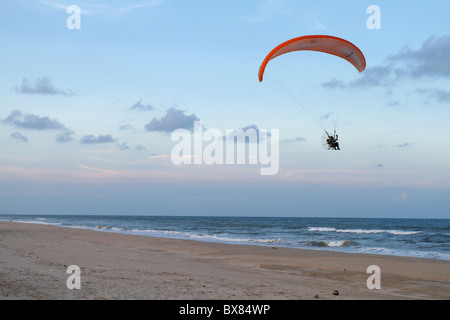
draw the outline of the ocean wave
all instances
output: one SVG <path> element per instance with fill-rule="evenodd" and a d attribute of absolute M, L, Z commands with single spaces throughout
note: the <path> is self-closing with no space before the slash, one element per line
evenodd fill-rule
<path fill-rule="evenodd" d="M 97 230 L 106 230 L 116 232 L 127 232 L 128 230 L 123 228 L 108 226 L 97 226 L 99 225 L 92 227 Z M 79 226 L 82 227 L 84 226 Z"/>
<path fill-rule="evenodd" d="M 41 220 L 14 220 L 14 222 L 23 223 L 38 224 L 45 225 L 58 226 L 62 226 L 62 223 L 54 222 L 49 222 Z M 2 220 L 5 221 L 11 221 L 9 220 Z"/>
<path fill-rule="evenodd" d="M 132 229 L 120 228 L 108 226 L 102 226 L 98 225 L 94 227 L 95 230 L 104 231 L 116 232 L 159 237 L 164 237 L 180 239 L 187 239 L 203 241 L 222 242 L 226 243 L 249 244 L 253 243 L 256 244 L 282 244 L 287 242 L 281 238 L 271 239 L 245 238 L 225 235 L 209 234 L 203 234 L 192 232 L 187 232 L 171 230 L 143 229 Z"/>
<path fill-rule="evenodd" d="M 317 247 L 344 247 L 356 244 L 354 241 L 346 240 L 331 240 L 329 241 L 311 241 L 306 243 L 307 245 Z"/>
<path fill-rule="evenodd" d="M 268 239 L 250 238 L 246 238 L 230 236 L 225 235 L 207 234 L 199 234 L 197 233 L 188 232 L 184 233 L 179 233 L 182 237 L 191 239 L 195 240 L 219 242 L 245 244 L 253 243 L 260 244 L 277 244 L 285 242 L 285 240 L 279 238 L 275 239 Z"/>
<path fill-rule="evenodd" d="M 394 235 L 413 235 L 421 233 L 421 231 L 404 231 L 392 230 L 388 230 L 387 232 Z"/>
<path fill-rule="evenodd" d="M 435 259 L 446 260 L 450 260 L 450 255 L 442 252 L 428 251 L 413 250 L 403 249 L 397 249 L 378 247 L 365 247 L 361 252 L 373 254 L 385 255 L 402 256 L 413 257 L 424 258 Z"/>
<path fill-rule="evenodd" d="M 421 233 L 421 231 L 411 231 L 393 230 L 371 229 L 337 229 L 333 227 L 308 227 L 308 231 L 315 232 L 315 231 L 320 232 L 329 232 L 344 233 L 365 234 L 371 234 L 386 233 L 394 235 L 413 235 Z"/>

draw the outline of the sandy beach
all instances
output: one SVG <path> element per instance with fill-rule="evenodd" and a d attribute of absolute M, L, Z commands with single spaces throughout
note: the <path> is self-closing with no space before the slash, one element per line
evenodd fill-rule
<path fill-rule="evenodd" d="M 0 299 L 219 299 L 286 299 L 290 300 L 331 299 L 450 299 L 450 261 L 377 255 L 341 253 L 326 251 L 223 244 L 158 238 L 43 225 L 8 222 L 0 222 Z M 371 275 L 365 272 L 370 265 L 378 265 L 381 273 L 381 289 L 368 289 L 366 282 Z M 67 268 L 72 265 L 80 266 L 80 289 L 68 289 L 67 280 L 72 274 L 67 273 Z M 337 289 L 338 295 L 332 294 Z"/>

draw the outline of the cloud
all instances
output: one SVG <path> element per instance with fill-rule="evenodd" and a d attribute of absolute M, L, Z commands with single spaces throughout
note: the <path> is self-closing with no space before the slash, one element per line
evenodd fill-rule
<path fill-rule="evenodd" d="M 330 118 L 334 113 L 333 112 L 329 112 L 327 113 L 320 116 L 319 115 L 319 119 L 325 119 L 325 120 Z"/>
<path fill-rule="evenodd" d="M 424 78 L 439 79 L 445 79 L 450 77 L 450 35 L 445 35 L 440 37 L 434 36 L 429 37 L 422 45 L 419 49 L 412 49 L 406 46 L 396 54 L 390 55 L 382 65 L 368 68 L 362 73 L 360 78 L 350 85 L 363 87 L 380 86 L 389 86 L 399 80 L 410 79 L 420 79 Z"/>
<path fill-rule="evenodd" d="M 129 130 L 133 129 L 133 126 L 130 124 L 124 124 L 120 126 L 119 129 L 120 130 Z"/>
<path fill-rule="evenodd" d="M 407 201 L 408 197 L 407 192 L 403 192 L 400 196 L 395 196 L 392 198 L 396 201 Z"/>
<path fill-rule="evenodd" d="M 397 145 L 395 146 L 401 148 L 408 147 L 412 145 L 411 143 L 405 142 L 405 143 Z"/>
<path fill-rule="evenodd" d="M 140 144 L 139 144 L 133 147 L 134 152 L 135 151 L 145 151 L 146 149 L 146 147 Z"/>
<path fill-rule="evenodd" d="M 297 142 L 301 142 L 306 141 L 306 139 L 302 137 L 293 137 L 295 138 L 281 140 L 280 142 L 287 143 Z"/>
<path fill-rule="evenodd" d="M 413 92 L 424 95 L 427 97 L 427 101 L 429 99 L 434 100 L 440 103 L 450 103 L 450 90 L 437 89 L 429 88 L 418 88 Z"/>
<path fill-rule="evenodd" d="M 387 102 L 387 106 L 391 107 L 395 107 L 400 105 L 400 101 L 398 100 L 390 100 Z"/>
<path fill-rule="evenodd" d="M 106 174 L 118 174 L 118 172 L 117 171 L 109 170 L 98 168 L 90 167 L 82 164 L 78 164 L 78 166 L 84 169 L 91 170 L 89 171 L 94 171 Z"/>
<path fill-rule="evenodd" d="M 73 140 L 72 136 L 74 132 L 68 129 L 61 123 L 58 120 L 33 114 L 27 114 L 22 112 L 18 110 L 13 110 L 9 116 L 2 120 L 0 120 L 0 123 L 13 126 L 17 128 L 31 130 L 43 131 L 50 130 L 60 130 L 65 132 L 58 133 L 55 139 L 58 142 L 63 143 L 68 142 Z M 12 138 L 26 142 L 28 142 L 28 138 L 24 136 L 17 132 L 11 135 Z"/>
<path fill-rule="evenodd" d="M 117 145 L 117 146 L 119 149 L 124 151 L 128 150 L 139 151 L 143 151 L 147 149 L 143 146 L 139 144 L 140 145 L 132 146 L 134 147 L 129 146 L 128 142 L 122 142 L 122 143 Z"/>
<path fill-rule="evenodd" d="M 123 143 L 117 145 L 120 150 L 128 150 L 131 148 L 129 147 L 127 142 L 123 142 Z"/>
<path fill-rule="evenodd" d="M 174 108 L 170 108 L 167 112 L 165 116 L 161 117 L 160 119 L 154 118 L 145 126 L 145 130 L 148 131 L 171 132 L 177 129 L 184 129 L 193 130 L 194 121 L 199 121 L 199 118 L 195 114 L 187 115 L 184 114 L 185 111 Z"/>
<path fill-rule="evenodd" d="M 35 130 L 67 130 L 67 128 L 56 119 L 51 119 L 48 117 L 42 117 L 37 115 L 31 114 L 25 114 L 18 110 L 13 110 L 9 116 L 1 121 L 1 123 L 14 126 L 18 128 L 24 129 Z"/>
<path fill-rule="evenodd" d="M 115 139 L 110 135 L 100 135 L 97 137 L 96 137 L 93 135 L 87 135 L 83 137 L 80 142 L 83 144 L 92 144 L 107 143 L 111 143 L 115 141 Z"/>
<path fill-rule="evenodd" d="M 75 94 L 75 91 L 69 91 L 60 89 L 56 87 L 51 83 L 50 79 L 46 77 L 42 77 L 35 80 L 31 85 L 27 78 L 23 78 L 21 85 L 17 85 L 15 88 L 16 92 L 26 94 L 34 94 L 55 95 L 61 95 L 70 96 Z"/>
<path fill-rule="evenodd" d="M 450 77 L 450 35 L 446 35 L 440 37 L 432 36 L 427 39 L 418 50 L 414 50 L 407 47 L 404 47 L 399 54 L 393 55 L 388 58 L 390 61 L 395 62 L 405 63 L 408 68 L 401 70 L 404 75 L 408 75 L 414 77 L 421 77 L 425 76 L 442 78 L 440 77 Z"/>
<path fill-rule="evenodd" d="M 385 66 L 377 66 L 368 68 L 363 72 L 361 77 L 357 80 L 352 82 L 351 85 L 356 86 L 365 87 L 369 87 L 383 85 L 387 85 L 392 79 L 391 77 L 393 73 L 393 68 L 389 65 Z"/>
<path fill-rule="evenodd" d="M 323 87 L 328 88 L 335 89 L 333 88 L 338 88 L 338 89 L 342 88 L 346 88 L 347 86 L 348 85 L 344 82 L 335 78 L 331 80 L 322 84 Z"/>
<path fill-rule="evenodd" d="M 15 132 L 10 135 L 10 137 L 18 141 L 20 141 L 28 143 L 28 138 L 24 136 L 19 132 Z"/>
<path fill-rule="evenodd" d="M 56 136 L 56 141 L 62 143 L 70 142 L 70 141 L 74 140 L 73 136 L 72 136 L 74 132 L 72 131 L 68 131 L 61 133 Z"/>
<path fill-rule="evenodd" d="M 160 155 L 156 153 L 152 153 L 151 155 L 146 158 L 149 159 L 157 159 L 170 158 L 171 156 L 172 155 L 168 155 L 162 154 Z"/>
<path fill-rule="evenodd" d="M 259 143 L 260 137 L 260 130 L 257 125 L 253 124 L 235 130 L 227 136 L 223 136 L 224 140 L 232 140 L 237 139 L 238 141 L 244 138 L 246 143 L 250 142 L 254 142 Z M 252 133 L 254 133 L 254 135 L 255 141 L 252 140 Z M 270 132 L 267 132 L 267 137 L 270 137 Z"/>
<path fill-rule="evenodd" d="M 154 110 L 153 106 L 149 104 L 144 105 L 143 103 L 142 105 L 142 99 L 132 105 L 130 108 L 131 110 L 135 110 L 148 111 Z"/>

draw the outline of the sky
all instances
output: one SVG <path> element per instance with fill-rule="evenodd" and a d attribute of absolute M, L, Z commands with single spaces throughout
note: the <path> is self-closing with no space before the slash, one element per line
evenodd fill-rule
<path fill-rule="evenodd" d="M 420 1 L 344 1 L 248 0 L 244 1 L 128 0 L 1 0 L 0 23 L 1 60 L 0 99 L 0 214 L 97 214 L 349 217 L 450 218 L 450 23 L 448 19 L 450 3 L 440 1 L 433 5 Z M 333 91 L 346 97 L 343 116 L 338 128 L 341 151 L 328 151 L 320 144 L 323 131 L 303 109 L 293 106 L 291 97 L 274 90 L 269 83 L 258 81 L 258 70 L 265 56 L 278 44 L 295 37 L 315 34 L 341 37 L 355 44 L 364 54 L 367 64 L 366 70 Z M 177 143 L 171 134 L 179 128 L 193 134 L 194 121 L 200 121 L 204 132 L 210 128 L 223 133 L 225 143 L 227 130 L 251 128 L 279 133 L 279 169 L 272 175 L 261 175 L 262 162 L 242 164 L 176 164 L 170 155 Z M 306 82 L 317 76 L 324 82 L 343 83 L 341 73 L 325 67 L 320 56 L 307 66 Z M 327 88 L 311 90 L 312 96 L 326 98 L 331 106 L 336 100 L 327 96 Z M 368 9 L 372 4 L 380 8 L 379 15 Z M 368 28 L 376 17 L 379 28 Z M 301 91 L 295 98 L 302 101 L 307 98 Z M 80 9 L 80 13 L 68 9 L 72 4 Z M 305 102 L 314 110 L 314 100 Z M 258 148 L 268 139 L 258 139 Z M 275 60 L 267 68 L 277 69 Z M 319 120 L 327 118 L 325 113 L 317 115 Z M 209 144 L 203 140 L 202 151 Z"/>

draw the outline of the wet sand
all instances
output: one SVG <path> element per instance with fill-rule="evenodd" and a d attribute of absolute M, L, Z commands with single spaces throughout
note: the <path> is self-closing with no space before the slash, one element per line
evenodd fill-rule
<path fill-rule="evenodd" d="M 223 244 L 158 238 L 42 225 L 11 222 L 0 222 L 0 299 L 186 299 L 190 300 L 205 299 L 295 300 L 308 299 L 450 299 L 450 261 L 416 258 L 361 254 L 339 253 L 330 251 Z M 370 265 L 379 265 L 381 273 L 381 289 L 368 289 L 366 283 L 371 274 L 365 273 Z M 67 279 L 72 275 L 65 272 L 70 265 L 77 265 L 81 269 L 80 289 L 67 289 Z M 332 294 L 337 289 L 338 295 Z"/>

